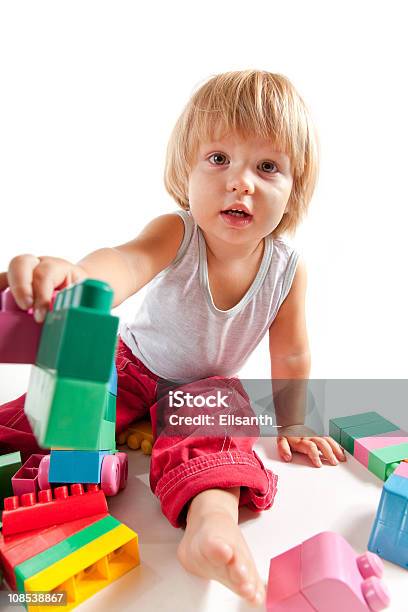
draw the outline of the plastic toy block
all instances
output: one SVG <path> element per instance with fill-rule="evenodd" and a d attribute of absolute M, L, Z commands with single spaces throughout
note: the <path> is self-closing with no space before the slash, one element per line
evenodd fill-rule
<path fill-rule="evenodd" d="M 356 439 L 354 443 L 354 458 L 368 468 L 368 464 L 370 452 L 376 449 L 399 444 L 404 442 L 408 442 L 408 433 L 402 430 L 397 430 L 390 432 L 388 432 L 374 436 L 365 437 Z"/>
<path fill-rule="evenodd" d="M 14 474 L 18 471 L 21 466 L 21 457 L 20 452 L 14 452 L 3 455 L 0 455 L 0 500 L 13 494 L 12 483 L 12 478 Z"/>
<path fill-rule="evenodd" d="M 363 437 L 367 437 L 399 430 L 397 426 L 385 419 L 380 420 L 362 425 L 342 429 L 340 439 L 341 446 L 353 455 L 354 453 L 354 444 L 356 439 Z"/>
<path fill-rule="evenodd" d="M 16 590 L 17 587 L 15 575 L 15 567 L 27 560 L 35 556 L 54 545 L 64 540 L 88 526 L 104 518 L 107 514 L 101 514 L 86 517 L 41 530 L 32 531 L 14 536 L 10 536 L 5 538 L 0 534 L 0 566 L 3 567 L 5 579 L 11 589 Z"/>
<path fill-rule="evenodd" d="M 115 396 L 117 396 L 117 372 L 115 362 L 114 362 L 112 367 L 111 374 L 109 379 L 108 386 L 109 393 L 110 393 Z"/>
<path fill-rule="evenodd" d="M 406 442 L 392 446 L 385 447 L 374 450 L 370 453 L 368 467 L 369 470 L 383 480 L 386 480 L 394 471 L 401 461 L 408 458 L 408 442 Z"/>
<path fill-rule="evenodd" d="M 30 492 L 34 493 L 39 490 L 38 479 L 38 467 L 44 455 L 42 454 L 33 454 L 14 475 L 11 480 L 13 493 L 14 495 L 19 496 Z"/>
<path fill-rule="evenodd" d="M 67 604 L 64 609 L 69 610 L 76 606 L 136 566 L 140 563 L 138 547 L 137 534 L 124 525 L 120 525 L 60 560 L 34 575 L 24 580 L 24 588 L 25 592 L 36 591 L 67 591 Z M 21 575 L 18 567 L 16 569 L 18 587 L 20 585 Z M 42 607 L 29 606 L 28 611 L 43 610 Z"/>
<path fill-rule="evenodd" d="M 361 612 L 369 610 L 382 610 L 388 606 L 390 600 L 387 588 L 380 579 L 383 572 L 383 564 L 375 554 L 369 552 L 358 556 L 343 537 L 333 532 L 321 532 L 297 546 L 271 560 L 268 585 L 266 606 L 268 612 L 304 612 L 308 611 L 329 612 Z"/>
<path fill-rule="evenodd" d="M 50 456 L 49 483 L 75 483 L 79 480 L 83 483 L 99 483 L 103 458 L 109 451 L 102 451 L 52 450 Z"/>
<path fill-rule="evenodd" d="M 36 323 L 32 315 L 32 309 L 25 311 L 19 309 L 9 288 L 0 293 L 0 363 L 35 363 L 40 341 L 43 325 Z"/>
<path fill-rule="evenodd" d="M 74 552 L 78 550 L 121 525 L 119 521 L 110 515 L 105 515 L 97 521 L 95 521 L 52 546 L 45 549 L 42 552 L 32 556 L 22 563 L 15 567 L 16 582 L 20 590 L 24 590 L 24 581 L 33 576 L 34 576 L 55 563 L 65 558 Z"/>
<path fill-rule="evenodd" d="M 91 515 L 107 513 L 107 507 L 105 495 L 96 485 L 89 485 L 87 493 L 81 484 L 73 484 L 69 495 L 67 486 L 57 487 L 53 492 L 49 489 L 43 490 L 38 493 L 38 497 L 32 493 L 25 494 L 19 498 L 17 496 L 6 498 L 4 502 L 4 510 L 2 515 L 4 536 L 14 535 L 35 529 L 41 529 Z"/>
<path fill-rule="evenodd" d="M 383 419 L 378 413 L 374 412 L 367 412 L 354 415 L 336 418 L 329 421 L 329 435 L 332 437 L 340 444 L 340 434 L 342 430 L 348 427 L 352 427 L 362 425 Z"/>
<path fill-rule="evenodd" d="M 98 448 L 101 450 L 109 450 L 114 452 L 116 450 L 115 433 L 115 422 L 103 420 L 101 426 L 99 438 L 98 443 Z"/>
<path fill-rule="evenodd" d="M 104 419 L 111 422 L 116 423 L 116 396 L 109 392 L 107 395 L 106 400 L 104 416 Z"/>
<path fill-rule="evenodd" d="M 408 474 L 407 463 L 401 463 L 385 482 L 383 488 L 375 520 L 371 532 L 368 545 L 368 549 L 381 557 L 408 569 Z"/>
<path fill-rule="evenodd" d="M 153 442 L 152 426 L 150 421 L 137 421 L 128 427 L 125 431 L 120 433 L 117 438 L 118 444 L 123 444 L 127 443 L 128 447 L 134 450 L 141 448 L 142 452 L 147 455 L 151 454 Z"/>
<path fill-rule="evenodd" d="M 94 381 L 108 383 L 112 370 L 112 361 L 115 350 L 119 318 L 111 315 L 110 310 L 113 299 L 113 292 L 108 284 L 101 281 L 88 279 L 60 292 L 56 298 L 53 311 L 48 313 L 44 325 L 35 365 L 45 368 L 55 370 L 59 377 Z"/>
<path fill-rule="evenodd" d="M 24 409 L 39 445 L 43 447 L 61 447 L 88 450 L 97 449 L 100 428 L 105 408 L 107 383 L 96 382 L 58 377 L 55 372 L 32 366 L 29 384 Z"/>

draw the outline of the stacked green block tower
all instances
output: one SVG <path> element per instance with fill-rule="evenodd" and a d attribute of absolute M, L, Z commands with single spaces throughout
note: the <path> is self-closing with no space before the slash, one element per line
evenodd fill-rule
<path fill-rule="evenodd" d="M 114 293 L 106 282 L 88 279 L 62 291 L 58 294 L 52 311 L 48 313 L 45 321 L 35 365 L 32 369 L 25 405 L 25 411 L 40 446 L 84 450 L 114 450 L 115 411 L 116 397 L 108 390 L 117 338 L 118 318 L 110 314 Z"/>

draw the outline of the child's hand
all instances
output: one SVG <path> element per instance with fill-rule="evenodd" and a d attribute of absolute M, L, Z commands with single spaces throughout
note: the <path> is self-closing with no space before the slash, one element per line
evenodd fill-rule
<path fill-rule="evenodd" d="M 346 457 L 339 444 L 332 438 L 328 436 L 323 437 L 319 436 L 312 430 L 303 425 L 298 425 L 290 427 L 283 427 L 279 429 L 280 436 L 277 439 L 277 445 L 279 454 L 282 459 L 287 462 L 291 461 L 292 457 L 292 451 L 307 454 L 311 462 L 316 467 L 321 467 L 322 463 L 320 458 L 320 454 L 333 465 L 338 465 L 338 460 L 345 461 Z"/>
<path fill-rule="evenodd" d="M 88 275 L 82 268 L 63 259 L 51 257 L 37 257 L 33 255 L 24 254 L 13 258 L 10 262 L 8 272 L 0 274 L 0 290 L 4 289 L 9 285 L 18 306 L 24 310 L 33 307 L 35 320 L 40 323 L 44 320 L 50 304 L 54 290 L 63 288 L 75 282 L 85 279 Z"/>

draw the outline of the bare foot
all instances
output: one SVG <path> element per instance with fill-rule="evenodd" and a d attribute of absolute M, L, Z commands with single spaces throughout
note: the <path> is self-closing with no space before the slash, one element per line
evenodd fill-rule
<path fill-rule="evenodd" d="M 200 493 L 192 502 L 189 509 L 185 533 L 178 549 L 178 559 L 187 571 L 204 578 L 217 580 L 257 607 L 263 603 L 265 595 L 265 589 L 257 571 L 249 549 L 237 524 L 238 512 L 239 488 L 228 490 L 211 490 Z M 219 503 L 221 494 L 229 496 L 229 500 L 225 497 L 227 504 Z"/>

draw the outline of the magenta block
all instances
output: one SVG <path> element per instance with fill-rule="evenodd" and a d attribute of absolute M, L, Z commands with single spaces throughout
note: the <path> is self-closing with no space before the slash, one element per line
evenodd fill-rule
<path fill-rule="evenodd" d="M 20 496 L 26 493 L 35 493 L 39 490 L 38 475 L 38 470 L 40 462 L 44 455 L 42 454 L 32 454 L 29 458 L 16 473 L 11 479 L 13 491 L 15 496 Z"/>
<path fill-rule="evenodd" d="M 361 438 L 356 439 L 354 443 L 354 457 L 368 469 L 369 456 L 371 451 L 388 446 L 392 446 L 408 442 L 408 433 L 402 430 L 397 430 L 392 432 L 388 432 L 379 435 Z"/>
<path fill-rule="evenodd" d="M 379 611 L 387 607 L 390 601 L 388 590 L 381 580 L 383 565 L 381 559 L 376 555 L 370 552 L 358 556 L 343 537 L 333 532 L 322 532 L 271 560 L 267 594 L 267 612 L 308 612 L 312 610 L 316 612 L 354 612 Z"/>
<path fill-rule="evenodd" d="M 403 477 L 408 478 L 408 462 L 404 461 L 402 461 L 393 473 L 394 474 Z"/>
<path fill-rule="evenodd" d="M 0 293 L 0 363 L 35 363 L 43 324 L 36 323 L 32 314 L 32 310 L 26 311 L 21 310 L 17 305 L 9 288 L 6 290 Z"/>

